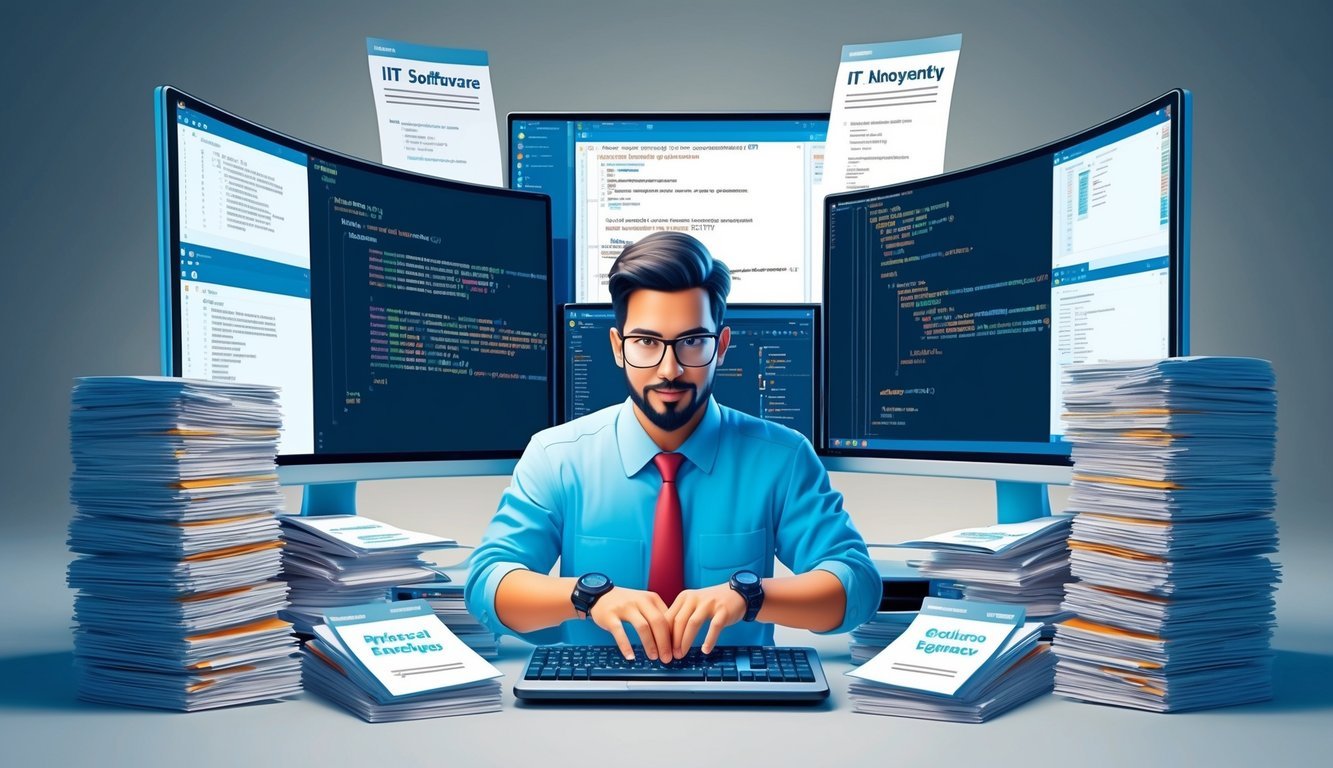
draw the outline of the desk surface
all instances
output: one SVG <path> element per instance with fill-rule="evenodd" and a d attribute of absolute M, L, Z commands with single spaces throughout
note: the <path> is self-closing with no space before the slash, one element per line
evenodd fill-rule
<path fill-rule="evenodd" d="M 511 687 L 528 655 L 528 647 L 507 637 L 497 666 L 507 675 L 502 713 L 372 726 L 309 693 L 287 702 L 189 714 L 126 710 L 84 704 L 74 700 L 69 631 L 72 595 L 62 582 L 69 555 L 55 532 L 26 539 L 0 539 L 0 712 L 0 735 L 5 765 L 364 765 L 368 766 L 589 765 L 612 761 L 635 768 L 672 765 L 850 765 L 883 764 L 979 765 L 1074 759 L 1080 765 L 1207 765 L 1296 764 L 1333 750 L 1333 621 L 1329 620 L 1327 585 L 1333 584 L 1333 564 L 1322 542 L 1285 542 L 1281 558 L 1286 580 L 1279 594 L 1275 701 L 1264 704 L 1198 713 L 1162 715 L 1085 704 L 1047 695 L 981 726 L 856 714 L 849 709 L 844 672 L 850 668 L 846 636 L 821 636 L 778 628 L 778 643 L 812 645 L 819 650 L 833 691 L 829 701 L 816 708 L 612 706 L 536 706 L 516 704 Z"/>

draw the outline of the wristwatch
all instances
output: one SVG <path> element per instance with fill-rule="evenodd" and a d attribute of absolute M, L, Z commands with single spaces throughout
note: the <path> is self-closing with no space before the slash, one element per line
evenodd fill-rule
<path fill-rule="evenodd" d="M 729 580 L 729 586 L 743 597 L 747 607 L 742 621 L 750 622 L 754 621 L 763 604 L 764 598 L 764 593 L 760 577 L 752 571 L 742 570 L 734 573 Z"/>
<path fill-rule="evenodd" d="M 614 585 L 609 577 L 601 573 L 591 572 L 579 577 L 571 594 L 571 601 L 582 618 L 588 618 L 591 609 L 598 599 L 612 589 Z"/>

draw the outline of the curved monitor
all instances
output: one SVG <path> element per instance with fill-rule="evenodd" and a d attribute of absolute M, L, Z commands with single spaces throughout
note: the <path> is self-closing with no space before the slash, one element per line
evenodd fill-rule
<path fill-rule="evenodd" d="M 1187 355 L 1189 127 L 1189 93 L 1178 89 L 1080 134 L 995 162 L 913 182 L 829 196 L 825 201 L 826 235 L 824 439 L 821 448 L 828 469 L 979 478 L 1040 483 L 1068 483 L 1070 459 L 1061 418 L 1060 368 L 1072 363 Z"/>
<path fill-rule="evenodd" d="M 545 195 L 447 181 L 392 169 L 327 150 L 256 125 L 168 86 L 156 91 L 159 189 L 163 368 L 168 375 L 280 385 L 284 420 L 278 459 L 282 483 L 307 484 L 393 477 L 509 473 L 531 435 L 551 424 L 550 202 Z"/>

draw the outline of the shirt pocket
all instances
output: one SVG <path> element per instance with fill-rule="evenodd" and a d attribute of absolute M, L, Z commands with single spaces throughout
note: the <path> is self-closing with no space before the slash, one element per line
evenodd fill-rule
<path fill-rule="evenodd" d="M 765 577 L 769 563 L 764 559 L 772 554 L 766 549 L 767 531 L 760 529 L 751 532 L 701 535 L 698 540 L 699 551 L 698 560 L 702 581 L 694 587 L 699 588 L 727 583 L 732 574 L 740 570 L 750 570 Z"/>
<path fill-rule="evenodd" d="M 590 572 L 599 572 L 608 576 L 615 585 L 633 589 L 645 589 L 647 581 L 647 565 L 645 555 L 645 541 L 637 539 L 587 536 L 576 536 L 574 559 L 577 570 L 570 575 L 580 576 Z"/>

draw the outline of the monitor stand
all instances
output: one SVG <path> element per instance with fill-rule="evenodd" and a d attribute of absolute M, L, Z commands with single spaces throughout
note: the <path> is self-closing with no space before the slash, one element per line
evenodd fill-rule
<path fill-rule="evenodd" d="M 356 515 L 356 496 L 357 484 L 354 480 L 345 482 L 308 484 L 303 487 L 302 516 Z"/>
<path fill-rule="evenodd" d="M 1051 515 L 1047 484 L 1012 481 L 995 481 L 997 500 L 997 522 L 1002 524 L 1023 522 Z"/>

